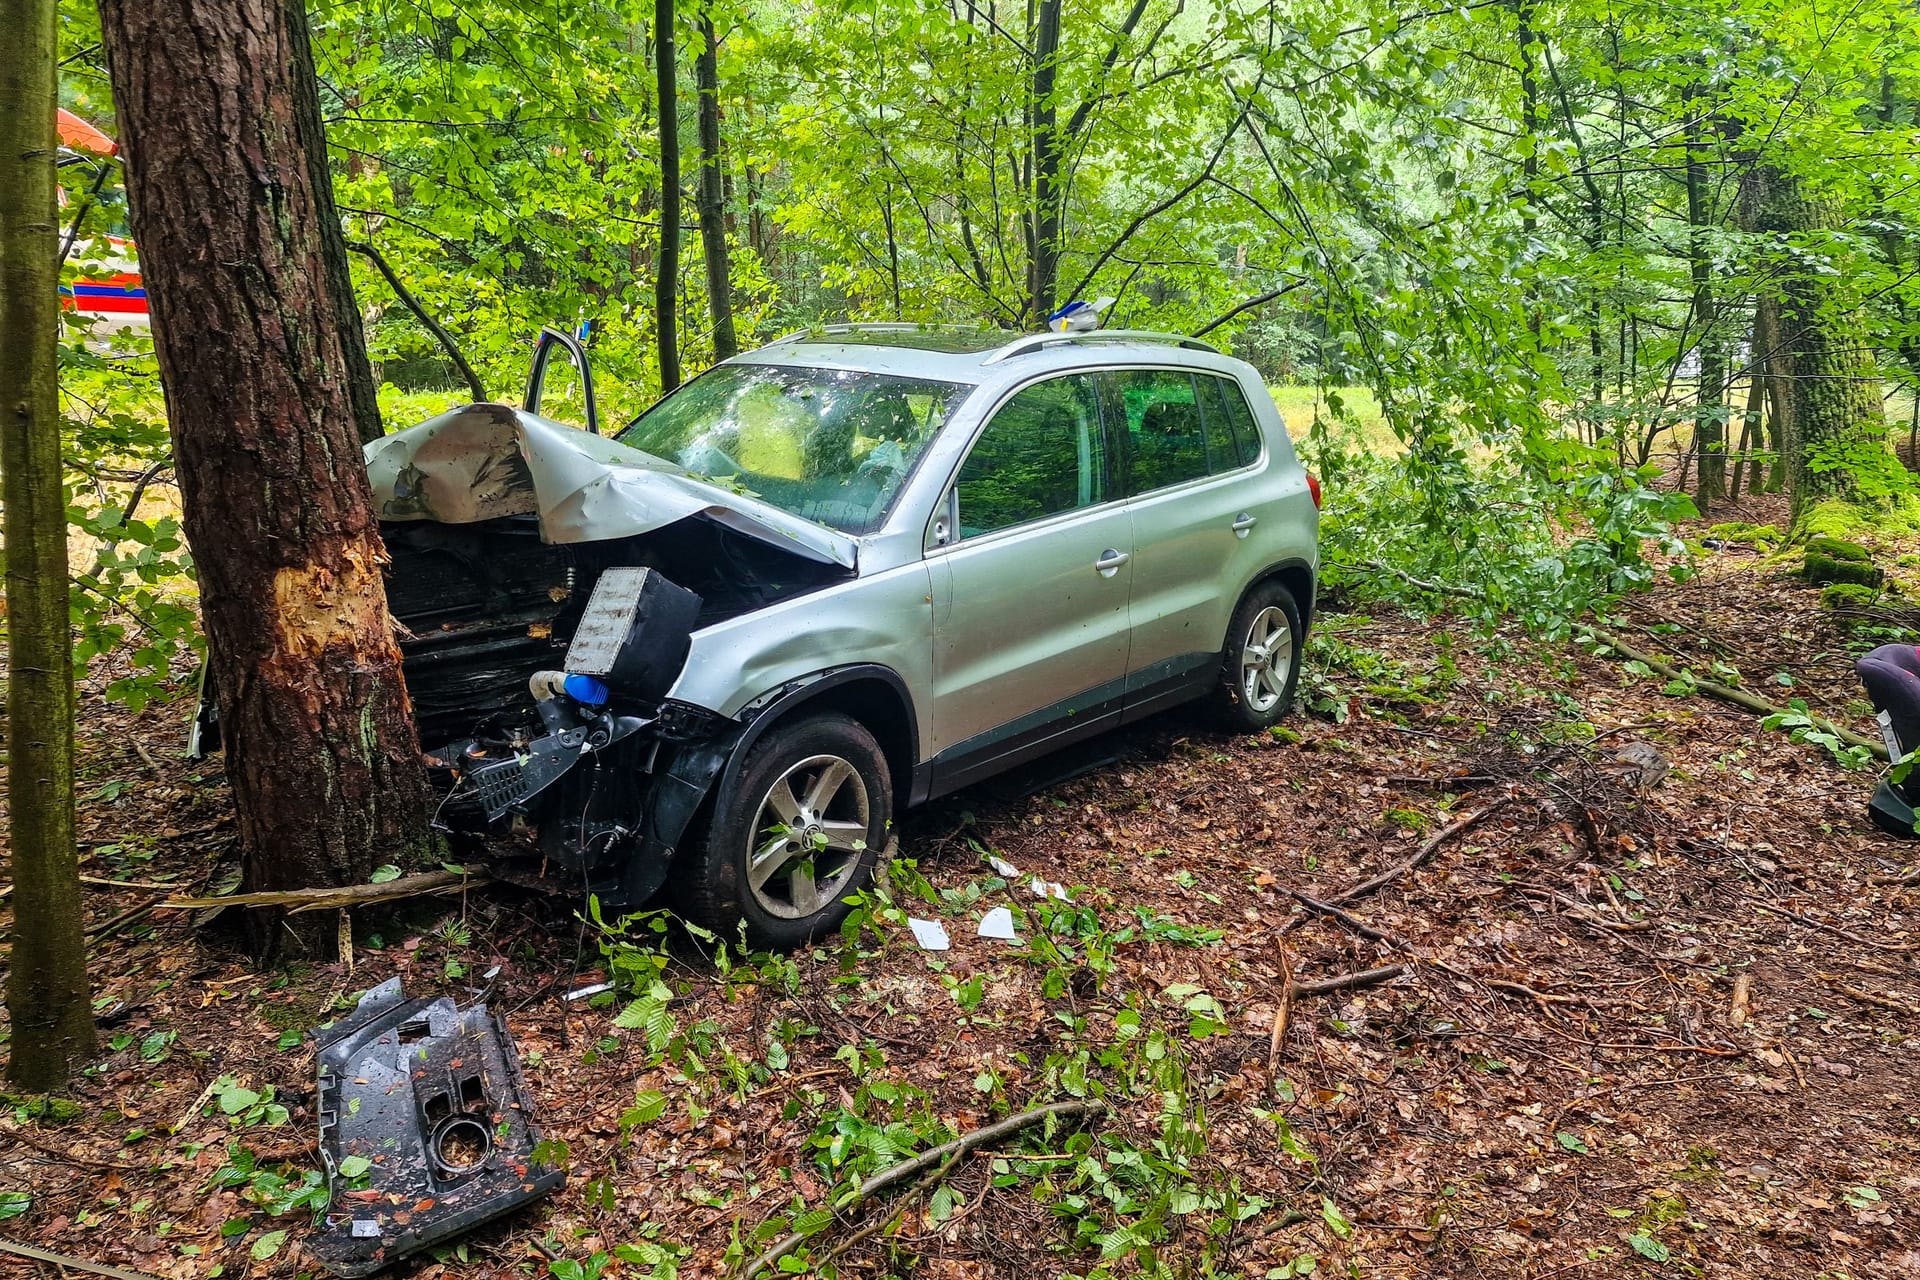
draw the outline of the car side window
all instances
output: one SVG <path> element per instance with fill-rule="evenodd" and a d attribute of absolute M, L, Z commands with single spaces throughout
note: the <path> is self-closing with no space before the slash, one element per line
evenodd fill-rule
<path fill-rule="evenodd" d="M 1210 463 L 1213 471 L 1218 472 L 1250 465 L 1257 460 L 1261 449 L 1261 440 L 1253 412 L 1237 380 L 1211 375 L 1195 375 L 1202 389 Z"/>
<path fill-rule="evenodd" d="M 1210 470 L 1204 423 L 1193 376 L 1184 371 L 1139 369 L 1108 373 L 1114 403 L 1126 426 L 1128 491 L 1134 495 L 1204 477 Z"/>
<path fill-rule="evenodd" d="M 1036 383 L 1019 391 L 999 408 L 969 452 L 956 480 L 960 537 L 968 538 L 1106 501 L 1106 452 L 1094 384 L 1091 375 L 1070 375 Z"/>

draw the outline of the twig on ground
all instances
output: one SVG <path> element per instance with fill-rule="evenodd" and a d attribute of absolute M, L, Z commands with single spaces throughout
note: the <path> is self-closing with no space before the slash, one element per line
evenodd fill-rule
<path fill-rule="evenodd" d="M 1920 1008 L 1871 992 L 1854 987 L 1828 975 L 1821 975 L 1822 979 L 1835 989 L 1861 1003 L 1889 1010 L 1913 1017 L 1920 1017 Z"/>
<path fill-rule="evenodd" d="M 949 1159 L 1054 1117 L 1092 1117 L 1105 1113 L 1107 1105 L 1097 1100 L 1070 1100 L 1037 1107 L 975 1130 L 880 1172 L 860 1185 L 840 1208 L 852 1209 L 885 1190 Z M 753 1260 L 739 1273 L 742 1280 L 752 1280 L 807 1240 L 807 1234 L 795 1232 L 783 1238 Z"/>
<path fill-rule="evenodd" d="M 1416 869 L 1429 859 L 1446 841 L 1464 833 L 1512 801 L 1513 797 L 1509 795 L 1500 798 L 1437 831 L 1422 844 L 1412 857 L 1375 877 L 1326 899 L 1327 905 L 1339 905 L 1370 894 Z"/>
<path fill-rule="evenodd" d="M 1397 944 L 1386 932 L 1375 927 L 1346 911 L 1329 903 L 1318 900 L 1292 888 L 1283 886 L 1284 891 L 1312 913 L 1331 918 L 1358 934 L 1371 940 Z M 1305 922 L 1306 916 L 1287 921 L 1280 931 L 1283 936 L 1293 931 Z"/>
<path fill-rule="evenodd" d="M 1293 1000 L 1308 998 L 1379 985 L 1404 975 L 1410 970 L 1405 964 L 1395 964 L 1338 976 L 1310 983 L 1290 983 L 1287 989 Z"/>
<path fill-rule="evenodd" d="M 0 1135 L 53 1159 L 72 1165 L 126 1172 L 141 1172 L 141 1166 L 69 1153 L 43 1144 L 38 1139 L 28 1136 L 20 1127 L 0 1128 Z"/>
<path fill-rule="evenodd" d="M 0 1239 L 0 1250 L 36 1261 L 51 1264 L 57 1268 L 70 1268 L 92 1274 L 111 1277 L 115 1280 L 159 1280 L 152 1274 L 84 1260 L 12 1241 Z"/>
<path fill-rule="evenodd" d="M 1761 902 L 1749 896 L 1748 902 L 1761 910 L 1788 918 L 1808 926 L 1824 930 L 1853 942 L 1878 950 L 1905 954 L 1913 949 L 1910 945 L 1889 943 L 1872 940 L 1842 928 L 1792 910 Z"/>
<path fill-rule="evenodd" d="M 1736 1028 L 1744 1026 L 1750 1015 L 1750 1007 L 1752 983 L 1752 973 L 1741 973 L 1736 977 L 1727 1019 L 1729 1025 Z"/>
<path fill-rule="evenodd" d="M 87 927 L 84 931 L 84 937 L 96 939 L 109 936 L 120 927 L 148 914 L 161 904 L 159 899 L 152 899 L 120 913 L 98 924 Z"/>
<path fill-rule="evenodd" d="M 962 1154 L 956 1151 L 906 1190 L 887 1212 L 876 1216 L 870 1223 L 854 1232 L 827 1252 L 821 1259 L 817 1270 L 824 1273 L 832 1263 L 862 1242 L 898 1220 L 910 1207 L 916 1197 L 945 1178 Z"/>

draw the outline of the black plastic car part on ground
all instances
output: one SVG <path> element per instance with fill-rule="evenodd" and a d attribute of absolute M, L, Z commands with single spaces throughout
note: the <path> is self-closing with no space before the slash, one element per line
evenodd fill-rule
<path fill-rule="evenodd" d="M 315 1030 L 321 1156 L 329 1175 L 332 1207 L 326 1223 L 309 1248 L 336 1275 L 359 1278 L 540 1198 L 564 1183 L 564 1171 L 539 1166 L 532 1156 L 539 1141 L 517 1055 L 503 1023 L 482 1004 L 460 1009 L 450 997 L 407 999 L 397 977 L 369 990 L 349 1017 Z"/>

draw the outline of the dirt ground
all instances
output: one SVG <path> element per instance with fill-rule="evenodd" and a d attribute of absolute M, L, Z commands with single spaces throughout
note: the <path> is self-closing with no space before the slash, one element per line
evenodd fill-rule
<path fill-rule="evenodd" d="M 400 1264 L 396 1276 L 591 1275 L 623 1244 L 605 1275 L 724 1275 L 766 1219 L 822 1203 L 839 1175 L 832 1133 L 953 1133 L 1076 1091 L 1106 1097 L 1107 1115 L 1010 1139 L 953 1163 L 938 1191 L 842 1218 L 810 1242 L 844 1274 L 947 1278 L 1113 1274 L 1299 1275 L 1476 1276 L 1920 1277 L 1917 844 L 1878 834 L 1864 820 L 1871 780 L 1736 708 L 1683 693 L 1574 646 L 1475 636 L 1447 620 L 1331 611 L 1315 644 L 1319 714 L 1296 713 L 1289 733 L 1254 739 L 1215 732 L 1197 713 L 1168 716 L 907 817 L 890 899 L 853 939 L 719 970 L 698 942 L 670 932 L 662 956 L 678 1050 L 613 1023 L 627 998 L 567 999 L 606 974 L 607 951 L 567 903 L 497 885 L 357 921 L 355 961 L 256 973 L 222 936 L 151 902 L 214 876 L 232 835 L 218 764 L 182 760 L 183 705 L 126 714 L 86 700 L 81 822 L 103 1055 L 77 1087 L 78 1116 L 0 1115 L 0 1237 L 170 1278 L 311 1273 L 306 1210 L 275 1216 L 234 1166 L 234 1147 L 294 1183 L 316 1165 L 311 1046 L 298 1034 L 395 974 L 412 994 L 485 992 L 517 1037 L 545 1136 L 565 1145 L 568 1185 L 549 1201 L 466 1236 L 458 1252 Z M 1872 733 L 1844 634 L 1809 589 L 1749 549 L 1707 553 L 1701 578 L 1631 601 L 1615 625 L 1636 643 Z M 1142 1209 L 1111 1155 L 1124 1149 L 1173 1166 L 1209 1208 Z M 1131 1015 L 1170 1034 L 1181 1072 L 1141 1082 L 1115 1031 Z M 1023 945 L 974 936 L 980 915 L 999 904 L 1019 908 Z M 953 949 L 921 951 L 899 913 L 943 921 Z M 1390 966 L 1402 972 L 1323 995 L 1282 991 Z M 1027 875 L 1066 886 L 1073 906 L 1040 908 Z M 1091 1044 L 1090 1084 L 1057 1062 Z M 5 1270 L 76 1273 L 3 1255 Z M 1092 1236 L 1132 1222 L 1141 1242 Z M 1763 499 L 1737 518 L 1777 518 Z M 1105 1151 L 1110 1178 L 1083 1167 Z"/>

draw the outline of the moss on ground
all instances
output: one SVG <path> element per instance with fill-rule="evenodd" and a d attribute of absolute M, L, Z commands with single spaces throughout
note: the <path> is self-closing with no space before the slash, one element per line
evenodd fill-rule
<path fill-rule="evenodd" d="M 1777 525 L 1740 522 L 1729 522 L 1712 525 L 1707 531 L 1706 538 L 1724 543 L 1751 545 L 1764 548 L 1777 545 L 1785 540 L 1785 535 Z"/>
<path fill-rule="evenodd" d="M 1838 559 L 1809 549 L 1802 572 L 1807 581 L 1822 585 L 1840 583 L 1857 584 L 1871 588 L 1878 588 L 1884 580 L 1884 572 L 1873 564 L 1851 559 Z"/>

